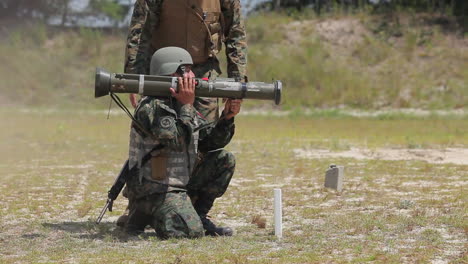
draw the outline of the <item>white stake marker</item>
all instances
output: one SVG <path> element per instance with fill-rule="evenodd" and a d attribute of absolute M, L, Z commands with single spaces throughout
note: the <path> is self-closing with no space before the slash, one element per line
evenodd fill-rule
<path fill-rule="evenodd" d="M 278 238 L 282 238 L 282 196 L 281 189 L 274 189 L 274 218 L 275 234 Z"/>

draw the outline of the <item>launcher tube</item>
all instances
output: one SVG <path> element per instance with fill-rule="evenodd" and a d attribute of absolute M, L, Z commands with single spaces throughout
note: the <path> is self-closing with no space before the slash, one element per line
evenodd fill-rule
<path fill-rule="evenodd" d="M 100 68 L 96 68 L 95 91 L 95 98 L 105 96 L 111 92 L 116 93 L 136 93 L 147 96 L 171 96 L 169 88 L 173 88 L 177 91 L 177 77 L 132 74 L 110 73 Z M 276 81 L 272 83 L 256 82 L 241 83 L 229 78 L 221 78 L 216 80 L 210 80 L 196 79 L 196 96 L 205 97 L 212 97 L 242 99 L 245 98 L 249 99 L 272 100 L 278 105 L 281 100 L 282 85 L 281 81 Z"/>

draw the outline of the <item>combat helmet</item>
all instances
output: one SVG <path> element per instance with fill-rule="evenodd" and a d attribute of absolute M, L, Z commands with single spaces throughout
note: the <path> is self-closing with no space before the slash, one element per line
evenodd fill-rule
<path fill-rule="evenodd" d="M 157 75 L 161 76 L 170 75 L 176 72 L 180 65 L 188 65 L 186 64 L 192 65 L 193 61 L 191 56 L 185 49 L 177 47 L 166 47 L 158 50 L 154 53 L 151 60 L 150 69 L 150 75 Z"/>

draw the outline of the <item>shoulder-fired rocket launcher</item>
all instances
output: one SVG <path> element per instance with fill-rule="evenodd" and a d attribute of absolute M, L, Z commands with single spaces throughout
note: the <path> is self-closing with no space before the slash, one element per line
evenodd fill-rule
<path fill-rule="evenodd" d="M 95 83 L 95 97 L 101 97 L 113 93 L 133 93 L 148 96 L 171 96 L 169 88 L 173 88 L 177 90 L 177 77 L 133 74 L 114 73 L 110 73 L 101 68 L 96 68 Z M 235 79 L 227 78 L 218 78 L 213 80 L 200 79 L 196 78 L 196 88 L 195 92 L 196 96 L 222 98 L 245 99 L 273 100 L 277 106 L 281 102 L 282 82 L 278 80 L 272 83 L 256 82 L 236 82 Z"/>

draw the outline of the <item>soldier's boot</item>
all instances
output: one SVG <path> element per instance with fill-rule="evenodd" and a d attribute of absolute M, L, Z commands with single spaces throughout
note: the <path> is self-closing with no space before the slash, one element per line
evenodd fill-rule
<path fill-rule="evenodd" d="M 129 218 L 129 214 L 131 207 L 132 203 L 129 199 L 128 202 L 126 209 L 122 215 L 117 219 L 116 224 L 118 227 L 125 228 L 127 224 Z M 126 198 L 128 198 L 128 188 L 126 184 L 125 187 L 122 192 L 122 195 Z"/>
<path fill-rule="evenodd" d="M 131 235 L 138 235 L 144 233 L 146 227 L 149 223 L 151 219 L 151 216 L 146 214 L 145 213 L 141 211 L 136 209 L 137 205 L 134 201 L 133 203 L 129 201 L 129 204 L 127 208 L 126 212 L 129 211 L 125 218 L 127 218 L 124 224 L 124 228 L 127 233 Z M 120 217 L 124 218 L 125 214 Z"/>
<path fill-rule="evenodd" d="M 116 224 L 118 226 L 122 228 L 124 228 L 126 225 L 128 221 L 129 217 L 129 207 L 128 205 L 124 213 L 117 219 Z"/>
<path fill-rule="evenodd" d="M 128 222 L 129 216 L 130 210 L 131 212 L 133 205 L 134 207 L 134 202 L 130 199 L 129 198 L 128 203 L 126 209 L 122 215 L 117 219 L 116 224 L 118 226 L 122 228 L 125 228 Z M 128 191 L 126 187 L 124 190 L 124 196 L 127 197 L 127 193 Z"/>
<path fill-rule="evenodd" d="M 203 225 L 205 231 L 205 235 L 214 236 L 232 236 L 233 232 L 232 228 L 228 227 L 218 227 L 209 219 L 207 215 L 213 204 L 216 197 L 203 195 L 197 198 L 194 204 L 194 207 L 200 218 Z"/>
<path fill-rule="evenodd" d="M 220 227 L 216 226 L 206 215 L 204 216 L 200 216 L 201 221 L 205 230 L 205 235 L 210 236 L 232 236 L 233 234 L 233 230 L 229 227 Z"/>

